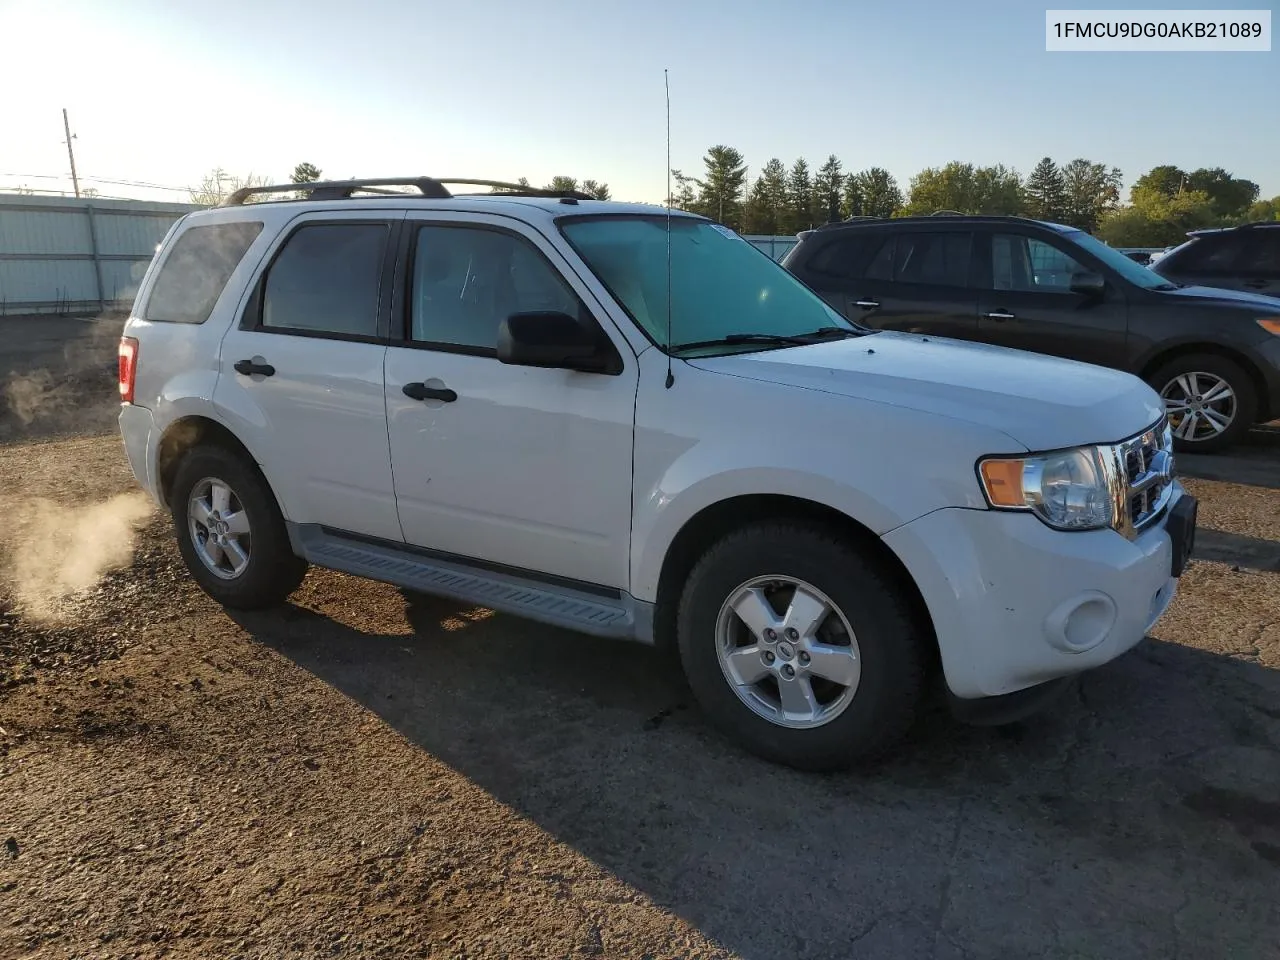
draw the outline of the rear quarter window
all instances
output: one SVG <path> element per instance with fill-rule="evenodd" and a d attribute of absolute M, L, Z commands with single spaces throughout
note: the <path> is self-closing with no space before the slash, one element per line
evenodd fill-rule
<path fill-rule="evenodd" d="M 231 275 L 264 227 L 262 222 L 239 221 L 235 222 L 192 226 L 179 235 L 161 266 L 144 308 L 143 316 L 147 321 L 198 324 L 207 320 Z"/>

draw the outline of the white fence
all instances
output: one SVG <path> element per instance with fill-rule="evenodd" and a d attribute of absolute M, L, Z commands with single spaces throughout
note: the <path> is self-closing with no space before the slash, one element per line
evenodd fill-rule
<path fill-rule="evenodd" d="M 197 207 L 193 205 L 114 200 L 24 196 L 0 194 L 0 314 L 67 314 L 93 312 L 111 308 L 128 308 L 157 246 L 174 221 Z"/>

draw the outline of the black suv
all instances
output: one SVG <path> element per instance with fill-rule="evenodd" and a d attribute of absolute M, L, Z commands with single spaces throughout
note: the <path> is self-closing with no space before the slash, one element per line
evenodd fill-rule
<path fill-rule="evenodd" d="M 1168 280 L 1183 284 L 1198 284 L 1280 296 L 1280 221 L 1269 221 L 1228 228 L 1199 230 L 1188 233 L 1189 240 L 1168 253 L 1151 267 L 1154 271 Z"/>
<path fill-rule="evenodd" d="M 804 233 L 781 262 L 847 318 L 864 326 L 986 342 L 1122 369 L 1140 376 L 1163 396 L 1179 450 L 1205 452 L 1222 449 L 1241 437 L 1252 425 L 1280 417 L 1280 299 L 1250 293 L 1177 285 L 1074 227 L 1014 217 L 938 216 L 840 221 Z"/>

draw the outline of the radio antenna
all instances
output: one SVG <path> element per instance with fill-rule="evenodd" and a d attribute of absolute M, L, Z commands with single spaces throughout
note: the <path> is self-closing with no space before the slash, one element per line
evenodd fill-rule
<path fill-rule="evenodd" d="M 667 248 L 666 252 L 667 296 L 667 372 L 664 386 L 669 390 L 674 382 L 672 366 L 672 296 L 671 221 L 671 210 L 673 199 L 671 188 L 671 168 L 670 101 L 668 68 L 664 68 L 664 86 L 666 97 L 666 150 L 667 184 L 668 192 L 666 218 L 666 238 Z"/>

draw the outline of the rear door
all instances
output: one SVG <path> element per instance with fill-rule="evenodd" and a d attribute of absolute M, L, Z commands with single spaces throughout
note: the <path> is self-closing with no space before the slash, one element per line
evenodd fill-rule
<path fill-rule="evenodd" d="M 214 402 L 219 412 L 256 455 L 289 520 L 316 524 L 397 541 L 402 540 L 392 482 L 383 381 L 394 252 L 402 211 L 322 211 L 293 220 L 266 255 L 265 266 L 239 317 L 223 339 Z"/>
<path fill-rule="evenodd" d="M 985 342 L 1118 368 L 1126 366 L 1127 302 L 1121 289 L 1109 278 L 1102 298 L 1075 293 L 1071 288 L 1073 275 L 1098 271 L 1078 260 L 1069 244 L 1054 238 L 1008 229 L 981 233 L 980 261 L 982 278 L 978 320 L 980 337 Z"/>
<path fill-rule="evenodd" d="M 968 228 L 930 228 L 879 232 L 879 244 L 870 252 L 864 267 L 846 281 L 844 311 L 854 321 L 878 328 L 962 339 L 978 338 L 978 295 L 971 282 L 973 234 Z"/>

